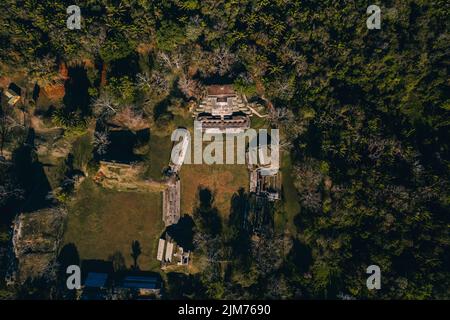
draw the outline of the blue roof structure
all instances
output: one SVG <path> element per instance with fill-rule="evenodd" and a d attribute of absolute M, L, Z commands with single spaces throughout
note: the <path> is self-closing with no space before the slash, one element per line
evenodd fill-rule
<path fill-rule="evenodd" d="M 104 273 L 89 272 L 85 281 L 85 287 L 101 288 L 105 286 L 108 276 L 108 274 Z"/>
<path fill-rule="evenodd" d="M 157 289 L 158 287 L 158 281 L 156 277 L 144 276 L 127 276 L 123 281 L 122 287 L 126 288 L 141 289 Z"/>

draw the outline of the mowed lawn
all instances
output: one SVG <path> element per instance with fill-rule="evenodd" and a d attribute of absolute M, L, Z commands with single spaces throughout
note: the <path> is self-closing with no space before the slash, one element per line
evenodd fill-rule
<path fill-rule="evenodd" d="M 72 243 L 76 246 L 81 259 L 91 259 L 108 260 L 114 254 L 120 253 L 125 259 L 126 267 L 132 267 L 131 247 L 132 241 L 139 241 L 142 252 L 138 259 L 138 265 L 141 270 L 155 270 L 159 268 L 159 263 L 156 259 L 157 240 L 165 228 L 162 221 L 162 199 L 160 193 L 144 193 L 120 192 L 99 187 L 91 179 L 86 179 L 81 186 L 75 200 L 70 205 L 69 214 L 64 239 L 65 243 Z"/>
<path fill-rule="evenodd" d="M 214 206 L 216 206 L 223 217 L 228 217 L 230 209 L 232 195 L 242 188 L 248 192 L 249 186 L 249 174 L 246 165 L 220 165 L 214 164 L 210 165 L 204 164 L 184 164 L 180 170 L 181 186 L 181 214 L 187 213 L 191 214 L 193 210 L 198 204 L 198 192 L 199 188 L 207 188 L 214 194 Z"/>

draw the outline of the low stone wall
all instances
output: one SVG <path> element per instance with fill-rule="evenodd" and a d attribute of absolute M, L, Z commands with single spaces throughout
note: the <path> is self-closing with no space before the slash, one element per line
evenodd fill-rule
<path fill-rule="evenodd" d="M 163 193 L 163 220 L 166 227 L 178 223 L 180 216 L 180 200 L 181 196 L 180 185 L 180 179 L 175 179 L 174 181 L 170 181 L 167 186 Z"/>
<path fill-rule="evenodd" d="M 158 191 L 162 191 L 166 188 L 165 184 L 159 182 L 148 180 L 144 180 L 140 177 L 143 170 L 143 164 L 128 164 L 100 161 L 100 167 L 94 179 L 95 183 L 96 182 L 105 188 L 114 189 L 120 191 L 150 192 Z"/>

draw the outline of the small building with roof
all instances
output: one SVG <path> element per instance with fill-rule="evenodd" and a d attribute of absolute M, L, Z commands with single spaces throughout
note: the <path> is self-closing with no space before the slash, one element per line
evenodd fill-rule
<path fill-rule="evenodd" d="M 128 292 L 130 296 L 139 299 L 156 299 L 161 297 L 162 282 L 161 278 L 157 274 L 148 272 L 141 272 L 126 272 L 122 274 L 118 275 L 114 289 L 114 293 L 123 293 Z"/>
<path fill-rule="evenodd" d="M 7 89 L 4 90 L 3 93 L 6 98 L 7 104 L 12 107 L 13 106 L 15 106 L 20 100 L 22 91 L 20 87 L 13 83 L 10 83 Z"/>
<path fill-rule="evenodd" d="M 109 299 L 110 295 L 110 289 L 113 283 L 114 274 L 114 270 L 112 262 L 108 261 L 98 260 L 83 260 L 81 265 L 82 277 L 82 290 L 80 298 L 82 300 L 105 300 Z"/>
<path fill-rule="evenodd" d="M 85 287 L 96 288 L 105 288 L 107 283 L 108 275 L 107 273 L 91 272 L 89 272 L 86 279 L 84 283 Z"/>

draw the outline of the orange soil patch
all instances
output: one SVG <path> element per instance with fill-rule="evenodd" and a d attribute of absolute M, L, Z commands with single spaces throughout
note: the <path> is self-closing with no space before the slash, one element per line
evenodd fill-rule
<path fill-rule="evenodd" d="M 192 77 L 198 72 L 198 70 L 197 66 L 193 65 L 191 66 L 189 66 L 188 70 L 188 74 L 191 78 Z"/>
<path fill-rule="evenodd" d="M 153 47 L 153 45 L 148 43 L 142 43 L 138 45 L 136 50 L 139 54 L 144 55 L 145 55 L 152 51 Z"/>
<path fill-rule="evenodd" d="M 64 80 L 70 79 L 69 78 L 69 74 L 68 69 L 65 63 L 60 63 L 59 67 L 59 71 L 60 77 Z"/>
<path fill-rule="evenodd" d="M 0 77 L 0 88 L 7 88 L 11 82 L 11 79 L 7 77 Z"/>
<path fill-rule="evenodd" d="M 86 68 L 95 69 L 95 65 L 93 61 L 89 59 L 84 59 L 82 60 L 85 67 Z"/>
<path fill-rule="evenodd" d="M 101 74 L 101 78 L 100 85 L 102 87 L 107 85 L 107 65 L 105 62 L 102 66 Z"/>
<path fill-rule="evenodd" d="M 126 108 L 120 112 L 113 117 L 108 123 L 114 124 L 119 126 L 128 128 L 132 130 L 137 131 L 149 128 L 149 125 L 145 118 L 140 118 L 135 116 L 131 108 Z"/>
<path fill-rule="evenodd" d="M 63 98 L 65 94 L 65 89 L 64 84 L 55 84 L 53 85 L 49 85 L 45 86 L 43 90 L 46 97 L 51 100 L 58 100 Z"/>

